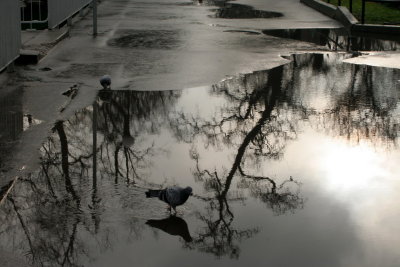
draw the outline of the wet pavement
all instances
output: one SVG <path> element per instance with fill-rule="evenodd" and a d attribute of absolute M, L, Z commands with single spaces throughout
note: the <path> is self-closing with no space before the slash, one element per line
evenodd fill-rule
<path fill-rule="evenodd" d="M 377 67 L 345 63 L 359 60 L 361 51 L 379 51 L 381 56 L 396 58 L 399 41 L 348 36 L 340 29 L 341 25 L 291 0 L 277 2 L 252 0 L 229 3 L 222 1 L 171 1 L 147 2 L 120 0 L 103 2 L 99 9 L 99 37 L 90 37 L 91 19 L 87 16 L 73 26 L 70 38 L 59 44 L 38 65 L 20 68 L 1 96 L 0 166 L 1 172 L 0 197 L 9 193 L 0 204 L 0 257 L 39 266 L 205 266 L 377 266 L 400 266 L 398 228 L 399 210 L 397 193 L 399 185 L 398 150 L 400 68 Z M 145 198 L 145 190 L 176 185 L 193 187 L 194 194 L 172 217 L 162 201 Z M 99 90 L 98 78 L 107 73 L 112 77 L 112 90 Z M 66 90 L 73 90 L 74 98 L 65 96 Z M 319 25 L 322 29 L 304 29 Z"/>
<path fill-rule="evenodd" d="M 338 29 L 286 29 L 264 30 L 263 33 L 269 35 L 284 38 L 293 39 L 301 41 L 314 43 L 318 45 L 324 46 L 329 49 L 335 51 L 397 51 L 400 46 L 400 37 L 394 36 L 379 36 L 380 38 L 376 36 L 370 36 L 366 35 L 362 36 L 352 36 L 343 27 Z"/>
<path fill-rule="evenodd" d="M 20 180 L 1 208 L 1 247 L 25 256 L 39 266 L 124 266 L 174 266 L 188 261 L 191 266 L 241 266 L 245 264 L 283 266 L 397 266 L 400 262 L 400 255 L 397 250 L 400 240 L 394 233 L 398 231 L 399 212 L 397 191 L 399 186 L 398 150 L 400 71 L 393 69 L 354 65 L 341 62 L 350 54 L 324 53 L 291 55 L 291 63 L 283 66 L 227 79 L 212 86 L 182 90 L 141 92 L 122 90 L 100 91 L 94 104 L 55 124 L 50 135 L 41 147 L 40 168 Z M 195 193 L 178 211 L 176 218 L 170 216 L 165 204 L 155 199 L 145 199 L 146 188 L 157 188 L 174 184 L 193 187 Z"/>

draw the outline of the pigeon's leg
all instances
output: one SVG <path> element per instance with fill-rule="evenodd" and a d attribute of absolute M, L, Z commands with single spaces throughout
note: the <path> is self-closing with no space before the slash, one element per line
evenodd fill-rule
<path fill-rule="evenodd" d="M 177 214 L 176 207 L 172 207 L 175 213 L 174 212 L 175 216 Z"/>
<path fill-rule="evenodd" d="M 171 207 L 172 206 L 168 205 L 168 209 L 170 214 L 171 214 Z"/>

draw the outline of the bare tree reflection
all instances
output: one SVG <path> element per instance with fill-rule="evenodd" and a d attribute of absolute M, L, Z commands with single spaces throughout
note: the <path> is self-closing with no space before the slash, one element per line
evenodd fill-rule
<path fill-rule="evenodd" d="M 201 170 L 198 164 L 199 160 L 198 154 L 192 150 L 192 157 L 196 162 L 196 170 L 194 173 L 196 180 L 203 183 L 206 190 L 214 192 L 214 196 L 207 198 L 198 197 L 207 204 L 204 212 L 197 212 L 197 218 L 204 223 L 205 226 L 201 228 L 194 238 L 192 242 L 184 245 L 185 248 L 198 250 L 207 253 L 211 253 L 218 257 L 227 256 L 231 258 L 239 258 L 240 252 L 240 244 L 244 239 L 248 239 L 259 232 L 259 228 L 255 227 L 246 229 L 237 229 L 234 225 L 234 215 L 230 208 L 229 203 L 235 201 L 239 201 L 243 200 L 239 193 L 228 195 L 233 176 L 226 180 L 221 180 L 216 172 L 211 172 L 207 170 Z"/>
<path fill-rule="evenodd" d="M 275 215 L 290 213 L 304 207 L 304 200 L 300 190 L 302 177 L 274 177 L 269 170 L 270 162 L 281 159 L 288 144 L 295 140 L 305 126 L 332 136 L 355 142 L 365 141 L 393 148 L 398 144 L 399 125 L 398 106 L 398 86 L 392 82 L 400 79 L 398 70 L 341 64 L 343 56 L 321 55 L 298 55 L 292 57 L 292 63 L 267 71 L 256 72 L 226 80 L 212 87 L 209 98 L 222 100 L 206 107 L 215 109 L 214 113 L 206 115 L 179 108 L 178 103 L 183 92 L 136 92 L 114 91 L 102 92 L 95 106 L 84 109 L 66 121 L 58 121 L 53 128 L 53 134 L 42 144 L 41 168 L 30 176 L 22 178 L 2 207 L 0 231 L 1 242 L 26 255 L 38 266 L 80 266 L 83 259 L 92 260 L 93 246 L 101 252 L 112 249 L 118 227 L 104 218 L 117 213 L 129 231 L 128 240 L 137 239 L 143 231 L 144 221 L 131 214 L 141 209 L 139 192 L 136 196 L 134 185 L 147 185 L 156 156 L 168 152 L 153 141 L 167 131 L 179 142 L 189 143 L 192 149 L 188 152 L 193 162 L 193 177 L 205 190 L 204 196 L 197 196 L 205 206 L 195 213 L 200 226 L 190 234 L 192 241 L 182 244 L 185 248 L 213 254 L 217 257 L 239 258 L 241 242 L 256 235 L 261 229 L 251 225 L 240 226 L 235 214 L 237 204 L 256 197 Z M 207 149 L 223 150 L 223 158 L 210 167 L 206 161 Z M 171 225 L 171 220 L 157 225 L 162 229 Z M 180 232 L 185 240 L 189 240 L 187 233 Z M 98 115 L 94 125 L 92 117 Z"/>
<path fill-rule="evenodd" d="M 103 169 L 114 175 L 115 183 L 119 183 L 119 177 L 124 177 L 127 184 L 134 182 L 135 179 L 143 180 L 144 173 L 139 172 L 149 167 L 150 162 L 145 158 L 150 158 L 154 153 L 154 144 L 149 144 L 145 147 L 142 147 L 146 141 L 146 136 L 149 135 L 157 134 L 165 121 L 164 117 L 168 115 L 170 108 L 175 100 L 179 97 L 180 93 L 170 91 L 166 92 L 138 92 L 123 91 L 119 92 L 109 92 L 106 101 L 102 102 L 99 111 L 99 131 L 103 133 L 105 137 L 104 143 L 101 146 L 100 154 L 108 157 L 99 159 L 103 165 Z M 109 150 L 114 150 L 112 161 L 109 157 L 110 155 Z M 111 162 L 113 166 L 109 165 Z"/>
<path fill-rule="evenodd" d="M 350 64 L 344 64 L 340 61 L 347 56 L 329 55 L 322 54 L 317 56 L 309 55 L 293 56 L 294 62 L 288 65 L 289 72 L 293 73 L 292 78 L 293 87 L 289 90 L 293 92 L 290 102 L 302 105 L 304 110 L 308 110 L 310 125 L 315 129 L 336 137 L 345 137 L 348 141 L 357 143 L 364 141 L 378 147 L 397 147 L 399 132 L 399 121 L 397 113 L 399 93 L 397 81 L 400 77 L 399 70 Z M 319 104 L 311 103 L 308 99 L 317 97 L 310 94 L 317 94 Z M 308 62 L 314 62 L 319 57 L 320 64 L 311 64 Z"/>
<path fill-rule="evenodd" d="M 250 238 L 259 231 L 257 227 L 241 230 L 234 228 L 234 214 L 230 208 L 230 202 L 245 200 L 244 189 L 249 188 L 252 195 L 266 203 L 277 215 L 303 207 L 303 198 L 299 195 L 299 191 L 292 192 L 286 184 L 300 185 L 292 179 L 283 182 L 278 186 L 276 181 L 266 176 L 257 176 L 247 174 L 245 169 L 256 170 L 262 159 L 279 159 L 287 141 L 296 137 L 296 126 L 280 106 L 284 98 L 285 87 L 282 87 L 283 66 L 267 72 L 262 72 L 242 77 L 214 86 L 212 93 L 226 97 L 228 105 L 223 107 L 208 121 L 201 118 L 191 118 L 182 113 L 176 116 L 176 121 L 172 123 L 174 129 L 178 132 L 177 136 L 183 140 L 191 142 L 200 136 L 208 146 L 218 146 L 222 144 L 235 149 L 234 159 L 229 171 L 223 171 L 200 169 L 200 155 L 194 147 L 190 154 L 196 165 L 194 175 L 197 182 L 201 182 L 206 191 L 214 193 L 212 197 L 206 198 L 200 198 L 207 203 L 205 213 L 199 212 L 197 216 L 206 226 L 193 239 L 192 244 L 185 244 L 186 248 L 197 249 L 204 252 L 211 253 L 219 257 L 226 255 L 232 258 L 238 258 L 240 253 L 240 244 L 243 239 Z M 236 185 L 240 185 L 240 191 L 232 192 L 232 185 L 236 177 L 241 181 L 236 181 Z M 181 124 L 185 127 L 182 132 Z"/>
<path fill-rule="evenodd" d="M 197 181 L 203 183 L 205 190 L 214 193 L 214 197 L 203 199 L 208 202 L 207 214 L 198 213 L 198 218 L 207 225 L 190 246 L 219 256 L 226 255 L 238 258 L 238 248 L 234 243 L 257 232 L 256 229 L 240 231 L 231 228 L 234 217 L 228 202 L 243 199 L 243 191 L 240 195 L 228 194 L 235 176 L 238 180 L 235 185 L 241 189 L 249 189 L 250 195 L 261 200 L 277 215 L 292 212 L 304 206 L 304 200 L 299 191 L 300 183 L 292 178 L 286 179 L 273 179 L 265 175 L 253 174 L 265 159 L 279 159 L 288 141 L 296 138 L 299 127 L 298 121 L 308 121 L 312 127 L 318 126 L 324 131 L 336 136 L 345 136 L 349 139 L 354 138 L 389 140 L 394 143 L 397 139 L 398 124 L 389 113 L 397 106 L 397 97 L 380 99 L 381 103 L 377 103 L 379 91 L 377 87 L 384 77 L 393 81 L 394 72 L 379 74 L 373 79 L 372 68 L 340 64 L 337 59 L 321 55 L 293 56 L 293 63 L 265 72 L 254 73 L 227 80 L 213 87 L 212 94 L 224 97 L 227 101 L 215 114 L 212 118 L 207 119 L 192 116 L 183 112 L 176 115 L 176 120 L 171 124 L 180 140 L 192 143 L 199 137 L 209 147 L 235 148 L 234 162 L 228 172 L 200 168 L 200 156 L 195 148 L 190 154 L 196 163 L 195 177 Z M 321 73 L 328 82 L 328 97 L 332 97 L 329 106 L 318 109 L 302 98 L 307 95 L 307 83 L 314 77 L 318 77 Z M 336 84 L 340 76 L 342 80 L 340 86 Z M 324 125 L 317 124 L 323 119 Z M 359 114 L 366 114 L 365 118 Z"/>
<path fill-rule="evenodd" d="M 90 107 L 77 113 L 67 121 L 58 121 L 53 128 L 54 134 L 50 136 L 42 146 L 41 169 L 31 177 L 21 179 L 13 195 L 9 195 L 6 205 L 9 209 L 7 218 L 8 224 L 24 233 L 25 238 L 21 235 L 16 246 L 24 251 L 28 248 L 31 259 L 37 266 L 81 266 L 80 261 L 83 256 L 89 257 L 87 243 L 83 238 L 88 235 L 100 241 L 99 247 L 110 248 L 113 243 L 112 225 L 106 224 L 102 226 L 103 212 L 108 202 L 114 197 L 104 190 L 104 186 L 109 189 L 110 184 L 118 183 L 118 175 L 125 177 L 127 186 L 134 183 L 136 179 L 143 179 L 140 170 L 146 170 L 150 167 L 149 158 L 154 154 L 154 146 L 140 143 L 148 133 L 156 133 L 165 119 L 153 115 L 166 111 L 177 96 L 175 93 L 160 93 L 136 95 L 129 92 L 110 96 L 109 102 L 100 100 L 97 112 L 97 124 L 92 124 L 92 116 L 97 107 Z M 141 234 L 142 222 L 129 220 L 132 238 Z M 122 208 L 131 208 L 129 194 L 118 195 Z M 98 126 L 93 128 L 95 137 L 99 134 L 98 146 L 92 147 L 90 125 Z M 114 177 L 113 168 L 116 172 L 115 179 L 110 180 L 109 177 Z M 100 165 L 94 168 L 98 160 Z"/>
<path fill-rule="evenodd" d="M 186 128 L 186 134 L 193 138 L 198 135 L 211 139 L 209 144 L 216 145 L 223 143 L 236 149 L 233 164 L 222 183 L 217 172 L 197 169 L 196 177 L 203 182 L 205 173 L 208 177 L 205 183 L 205 188 L 218 191 L 222 198 L 226 198 L 234 177 L 238 176 L 243 180 L 263 181 L 271 186 L 268 190 L 269 197 L 262 197 L 262 199 L 276 201 L 280 199 L 287 201 L 288 197 L 273 197 L 283 185 L 289 183 L 299 184 L 291 179 L 278 186 L 274 180 L 265 176 L 248 175 L 246 169 L 256 170 L 263 159 L 279 159 L 287 142 L 297 137 L 297 122 L 293 119 L 304 115 L 303 109 L 296 114 L 294 110 L 290 115 L 285 110 L 287 106 L 285 103 L 288 83 L 283 82 L 284 66 L 265 72 L 261 72 L 246 76 L 214 86 L 213 93 L 225 96 L 230 104 L 217 112 L 222 115 L 218 118 L 214 117 L 209 121 L 203 121 L 199 118 L 193 118 L 186 123 L 184 114 L 180 114 L 177 118 L 176 125 L 193 125 L 191 129 Z M 296 202 L 291 205 L 293 209 L 303 206 L 300 196 L 291 198 Z M 199 156 L 195 150 L 191 155 L 199 167 Z M 224 188 L 216 190 L 215 186 L 225 184 Z"/>

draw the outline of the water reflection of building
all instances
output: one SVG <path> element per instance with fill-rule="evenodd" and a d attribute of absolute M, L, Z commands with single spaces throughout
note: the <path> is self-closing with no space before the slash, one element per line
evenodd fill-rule
<path fill-rule="evenodd" d="M 0 97 L 0 138 L 6 140 L 16 140 L 17 136 L 23 131 L 23 123 L 22 100 L 22 94 L 21 90 L 15 90 L 8 93 Z"/>
<path fill-rule="evenodd" d="M 22 99 L 22 89 L 17 89 L 7 92 L 1 92 L 0 99 L 0 154 L 2 155 L 0 158 L 0 166 L 1 164 L 1 157 L 7 153 L 17 139 L 19 135 L 23 130 L 23 122 Z"/>

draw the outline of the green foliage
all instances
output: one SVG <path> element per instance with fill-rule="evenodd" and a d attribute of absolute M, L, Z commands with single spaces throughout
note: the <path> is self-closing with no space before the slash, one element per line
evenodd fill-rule
<path fill-rule="evenodd" d="M 400 3 L 396 3 L 392 4 L 384 3 L 366 2 L 365 15 L 365 23 L 372 24 L 393 24 L 397 25 L 400 24 L 400 9 L 399 7 Z M 361 23 L 362 0 L 353 0 L 353 9 L 352 13 Z M 341 5 L 346 7 L 350 10 L 350 0 L 342 0 Z M 338 0 L 330 0 L 330 4 L 336 5 L 338 4 Z M 323 1 L 328 2 L 328 0 Z"/>

